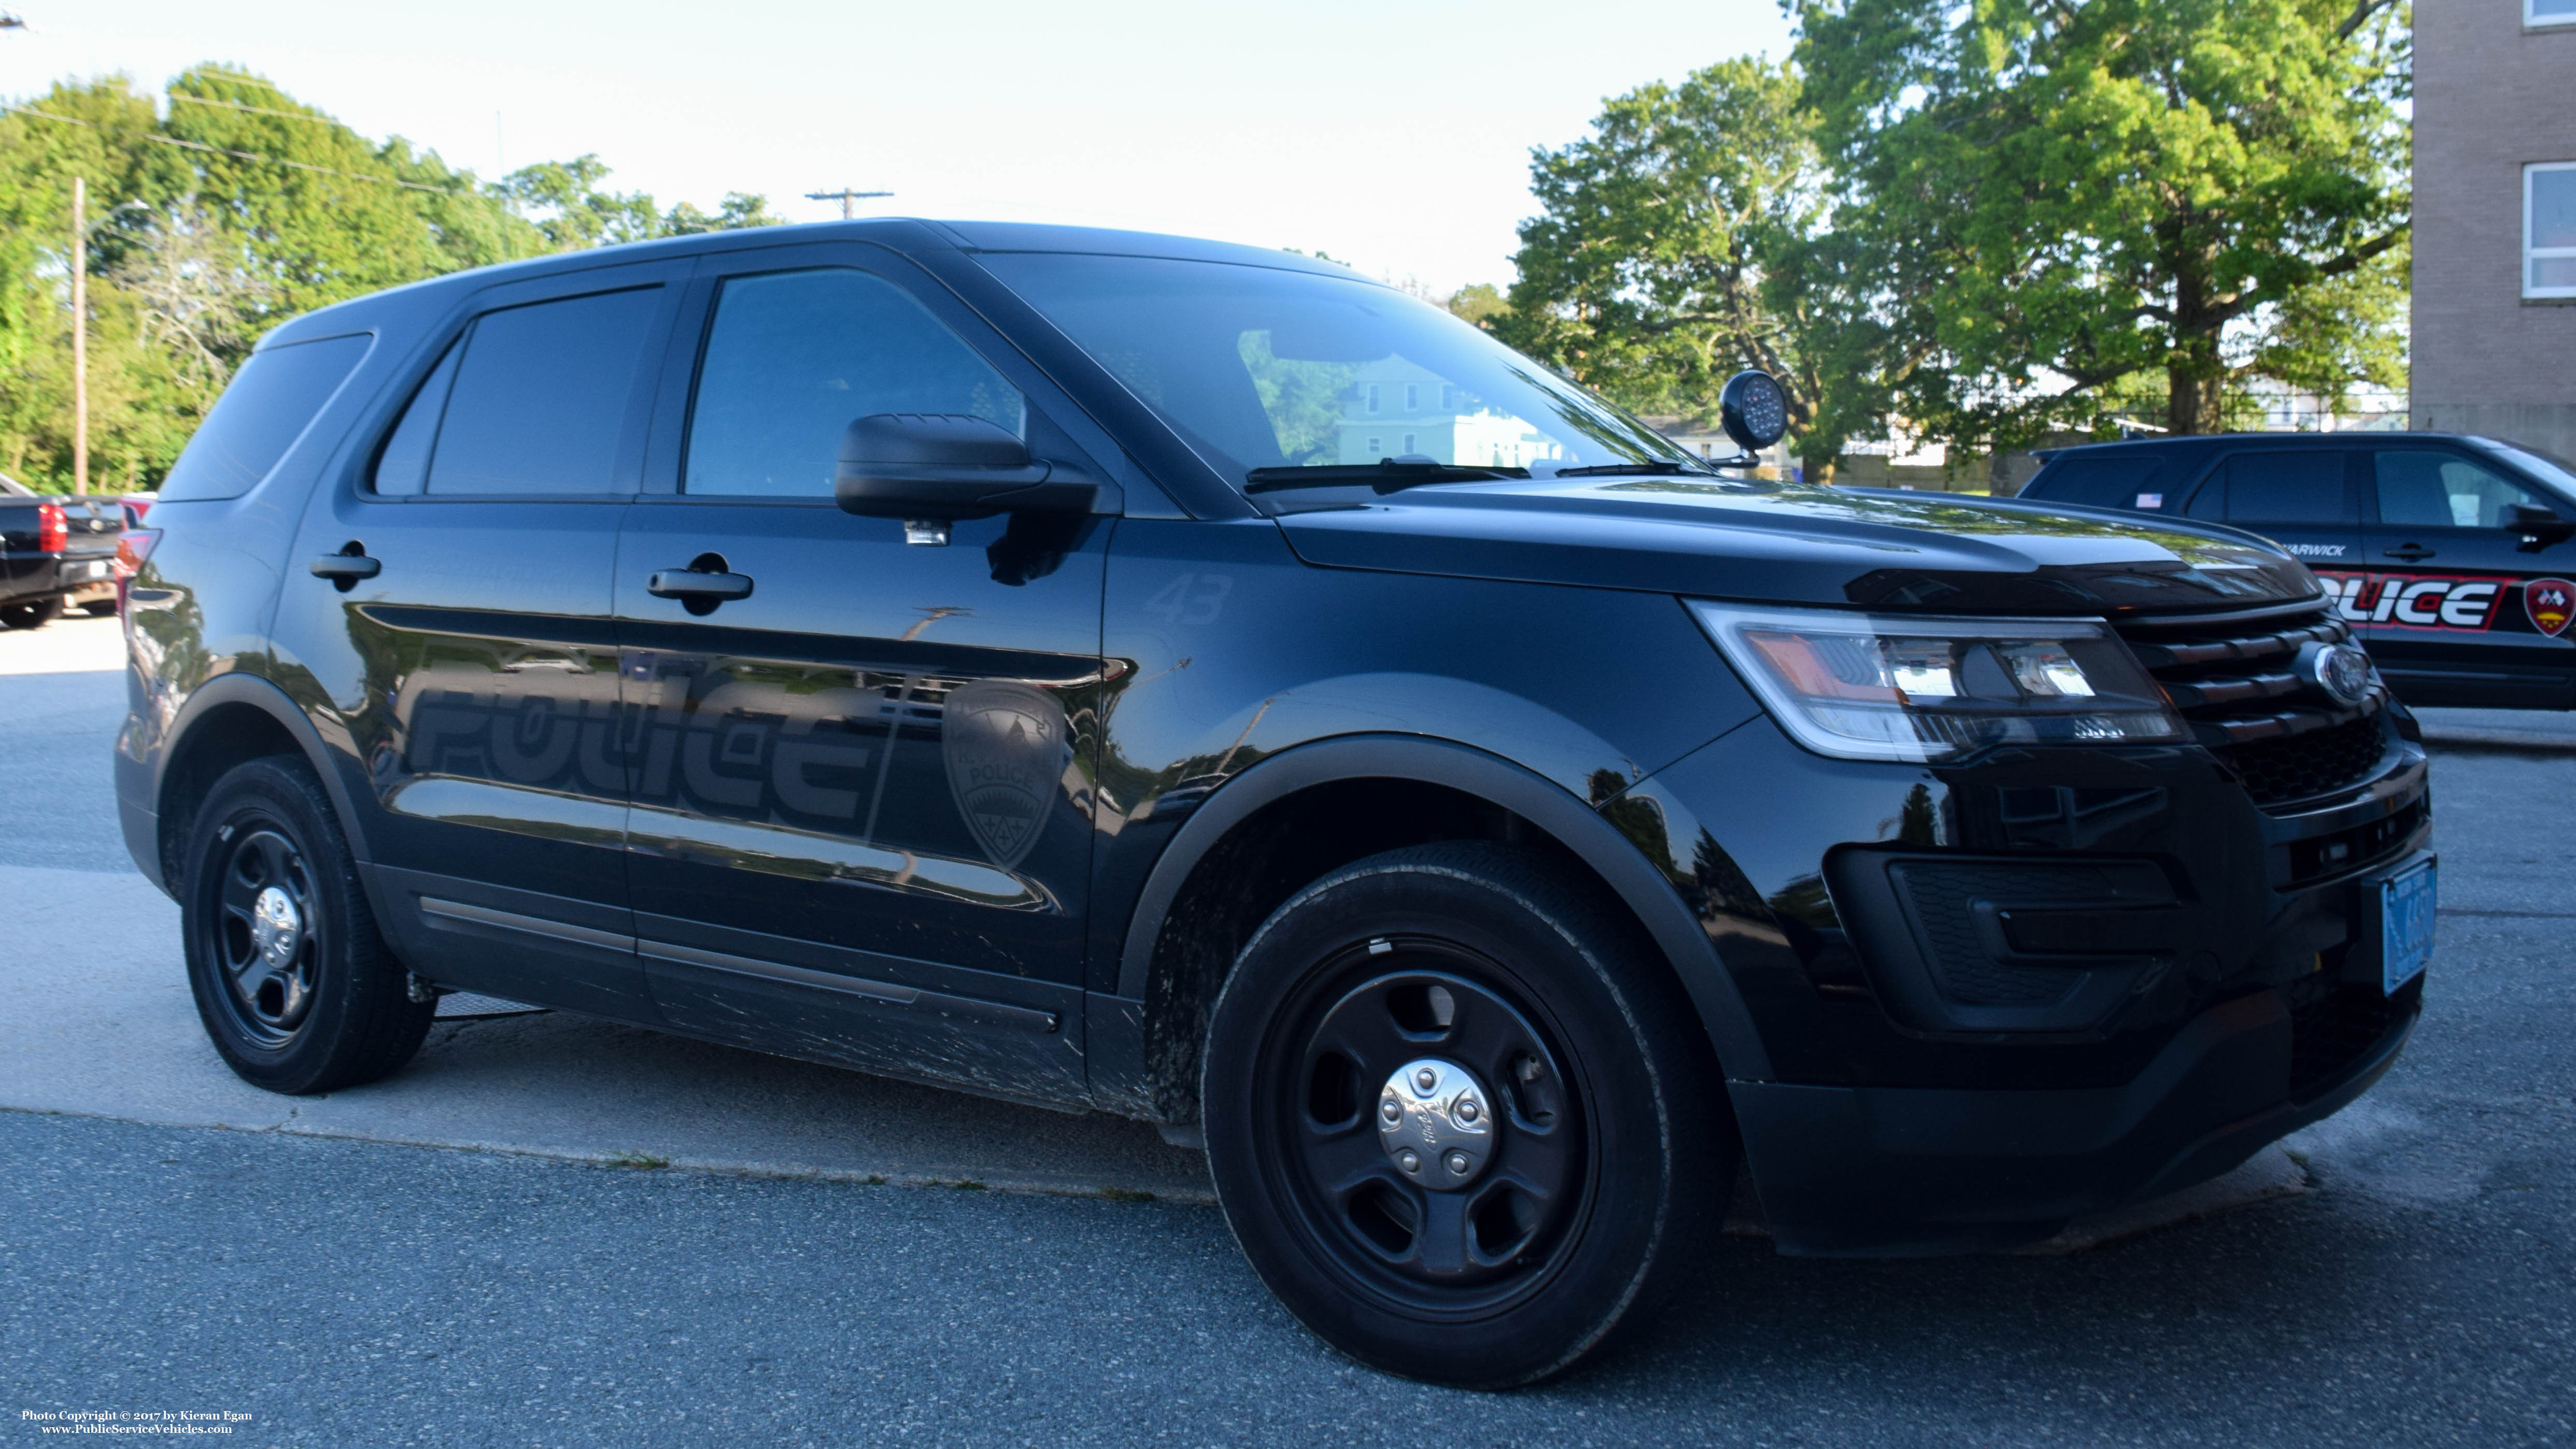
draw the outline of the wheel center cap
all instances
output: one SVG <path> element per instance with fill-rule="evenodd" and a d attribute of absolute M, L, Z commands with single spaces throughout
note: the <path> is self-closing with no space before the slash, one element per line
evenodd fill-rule
<path fill-rule="evenodd" d="M 300 942 L 303 926 L 299 912 L 292 898 L 278 887 L 270 886 L 261 891 L 254 903 L 252 929 L 253 944 L 271 970 L 283 970 L 292 959 Z"/>
<path fill-rule="evenodd" d="M 1469 1070 L 1450 1061 L 1427 1057 L 1406 1063 L 1390 1076 L 1381 1091 L 1377 1121 L 1382 1146 L 1399 1170 L 1430 1189 L 1457 1189 L 1472 1183 L 1490 1161 L 1495 1141 L 1492 1098 Z"/>

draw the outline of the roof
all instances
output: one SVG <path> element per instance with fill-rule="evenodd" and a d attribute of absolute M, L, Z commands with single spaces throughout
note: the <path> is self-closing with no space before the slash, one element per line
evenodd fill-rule
<path fill-rule="evenodd" d="M 1385 285 L 1348 267 L 1282 250 L 1177 236 L 1112 229 L 1009 222 L 951 221 L 893 217 L 720 231 L 599 247 L 470 269 L 375 292 L 308 313 L 272 331 L 261 343 L 298 341 L 376 326 L 388 308 L 443 307 L 458 293 L 505 282 L 660 259 L 739 249 L 747 244 L 788 245 L 838 241 L 874 242 L 900 251 L 1047 252 L 1168 258 L 1272 267 Z"/>
<path fill-rule="evenodd" d="M 2038 450 L 2036 454 L 2046 462 L 2077 454 L 2148 453 L 2171 451 L 2200 451 L 2224 446 L 2236 450 L 2351 446 L 2364 441 L 2384 441 L 2400 438 L 2412 441 L 2442 441 L 2488 444 L 2492 441 L 2475 435 L 2425 431 L 2398 432 L 2239 432 L 2127 439 Z"/>

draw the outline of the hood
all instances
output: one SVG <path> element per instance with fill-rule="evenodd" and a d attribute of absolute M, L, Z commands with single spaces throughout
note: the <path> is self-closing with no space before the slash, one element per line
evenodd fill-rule
<path fill-rule="evenodd" d="M 1421 486 L 1368 503 L 1280 497 L 1277 521 L 1298 556 L 1315 565 L 1641 590 L 1733 600 L 1943 613 L 2088 615 L 2239 609 L 2321 596 L 2319 583 L 2304 565 L 2276 547 L 2230 531 L 2113 512 L 1755 480 L 1654 477 L 1554 479 Z"/>

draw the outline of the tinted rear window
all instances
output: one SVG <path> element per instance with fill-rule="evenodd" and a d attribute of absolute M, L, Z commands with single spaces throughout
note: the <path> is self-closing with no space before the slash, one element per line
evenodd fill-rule
<path fill-rule="evenodd" d="M 2345 455 L 2342 451 L 2270 450 L 2235 454 L 2226 459 L 2191 504 L 2190 515 L 2245 523 L 2357 523 L 2357 514 L 2348 499 L 2345 483 Z"/>
<path fill-rule="evenodd" d="M 615 463 L 625 418 L 661 296 L 649 288 L 543 302 L 489 313 L 477 320 L 465 344 L 429 454 L 428 494 L 600 495 L 616 491 Z"/>
<path fill-rule="evenodd" d="M 268 474 L 318 414 L 364 356 L 373 338 L 369 333 L 264 348 L 247 359 L 167 475 L 159 491 L 163 502 L 241 497 Z"/>
<path fill-rule="evenodd" d="M 2074 456 L 2057 459 L 2024 490 L 2024 496 L 2078 505 L 2154 510 L 2167 506 L 2160 480 L 2166 470 L 2164 457 L 2152 453 L 2102 456 Z"/>

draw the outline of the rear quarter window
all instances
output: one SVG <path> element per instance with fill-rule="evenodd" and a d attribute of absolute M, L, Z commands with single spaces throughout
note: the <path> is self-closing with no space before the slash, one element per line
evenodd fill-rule
<path fill-rule="evenodd" d="M 2024 490 L 2023 496 L 2052 502 L 2151 511 L 2165 510 L 2170 501 L 2163 492 L 2168 460 L 2152 453 L 2123 455 L 2063 457 L 2053 462 Z"/>
<path fill-rule="evenodd" d="M 261 349 L 246 360 L 174 465 L 159 489 L 161 502 L 227 499 L 241 496 L 264 479 L 325 406 L 370 349 L 373 334 L 354 334 Z"/>

